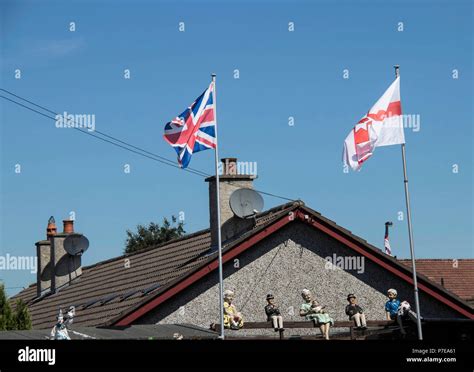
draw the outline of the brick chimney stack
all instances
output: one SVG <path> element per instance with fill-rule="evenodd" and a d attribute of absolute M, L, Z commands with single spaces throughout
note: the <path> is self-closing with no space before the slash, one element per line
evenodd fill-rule
<path fill-rule="evenodd" d="M 60 288 L 69 284 L 74 279 L 82 275 L 81 256 L 72 256 L 68 254 L 64 247 L 64 241 L 69 235 L 74 234 L 74 220 L 63 220 L 63 232 L 55 235 L 52 239 L 51 252 L 52 278 L 51 276 L 51 291 L 54 293 Z"/>
<path fill-rule="evenodd" d="M 36 243 L 36 248 L 38 261 L 37 280 L 37 296 L 39 297 L 50 292 L 54 293 L 60 288 L 67 285 L 74 279 L 78 277 L 82 274 L 81 259 L 80 255 L 73 256 L 66 252 L 64 245 L 64 241 L 69 235 L 74 234 L 74 220 L 63 220 L 63 233 L 58 233 L 54 217 L 52 215 L 49 219 L 46 231 L 47 235 L 47 239 Z"/>
<path fill-rule="evenodd" d="M 46 240 L 42 240 L 35 243 L 36 248 L 37 260 L 37 298 L 51 290 L 51 276 L 52 272 L 51 265 L 51 242 L 53 238 L 57 233 L 57 230 L 55 220 L 53 216 L 51 216 L 48 221 L 46 231 Z"/>
<path fill-rule="evenodd" d="M 239 170 L 237 158 L 223 158 L 221 161 L 221 167 L 222 171 L 219 176 L 220 184 L 220 188 L 221 230 L 222 242 L 223 244 L 228 240 L 251 227 L 254 223 L 253 219 L 244 219 L 234 216 L 229 203 L 231 194 L 240 188 L 246 188 L 253 189 L 253 180 L 258 176 L 251 174 L 239 174 Z M 211 244 L 213 248 L 217 248 L 217 226 L 216 177 L 213 176 L 206 179 L 209 184 L 210 227 L 211 231 Z"/>

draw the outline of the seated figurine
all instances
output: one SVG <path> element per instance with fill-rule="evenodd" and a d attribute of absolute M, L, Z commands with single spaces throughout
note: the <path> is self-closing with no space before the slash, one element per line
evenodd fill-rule
<path fill-rule="evenodd" d="M 397 291 L 394 289 L 389 289 L 387 292 L 388 300 L 385 305 L 386 317 L 387 320 L 396 320 L 397 316 L 397 312 L 400 305 L 400 300 L 397 299 Z"/>
<path fill-rule="evenodd" d="M 274 303 L 274 297 L 272 294 L 268 294 L 266 298 L 268 304 L 265 307 L 265 312 L 267 316 L 267 321 L 271 321 L 275 332 L 279 331 L 279 330 L 283 331 L 284 330 L 283 325 L 283 317 L 282 317 L 279 309 Z"/>
<path fill-rule="evenodd" d="M 304 301 L 300 308 L 300 316 L 304 316 L 308 320 L 312 320 L 316 326 L 320 326 L 319 327 L 323 336 L 327 340 L 329 340 L 329 333 L 330 325 L 333 325 L 334 323 L 333 319 L 325 312 L 324 307 L 319 305 L 312 297 L 311 292 L 307 289 L 303 289 L 302 294 Z"/>
<path fill-rule="evenodd" d="M 353 320 L 358 330 L 359 329 L 366 329 L 367 327 L 365 315 L 362 308 L 357 304 L 357 300 L 355 295 L 353 294 L 349 294 L 347 298 L 349 305 L 346 306 L 345 311 L 347 315 L 348 315 L 350 320 Z"/>
<path fill-rule="evenodd" d="M 234 304 L 232 304 L 234 297 L 234 293 L 230 290 L 226 290 L 224 293 L 224 327 L 228 329 L 238 330 L 242 328 L 244 324 L 243 318 L 241 313 L 237 311 L 237 310 Z"/>

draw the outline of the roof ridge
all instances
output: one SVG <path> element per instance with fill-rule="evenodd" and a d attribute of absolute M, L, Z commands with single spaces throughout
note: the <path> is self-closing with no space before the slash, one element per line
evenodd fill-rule
<path fill-rule="evenodd" d="M 417 258 L 414 260 L 419 261 L 454 261 L 452 260 L 461 261 L 473 261 L 474 263 L 474 258 Z M 411 261 L 411 258 L 398 258 L 399 261 Z"/>
<path fill-rule="evenodd" d="M 277 211 L 282 211 L 291 207 L 305 206 L 304 205 L 306 204 L 301 200 L 297 200 L 286 203 L 278 205 L 265 211 L 260 212 L 255 215 L 255 218 L 260 218 Z"/>

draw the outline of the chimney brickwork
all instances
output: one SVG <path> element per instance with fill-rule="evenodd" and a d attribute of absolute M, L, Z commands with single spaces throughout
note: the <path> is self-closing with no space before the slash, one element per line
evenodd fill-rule
<path fill-rule="evenodd" d="M 247 175 L 237 174 L 237 158 L 226 158 L 222 160 L 222 173 L 219 177 L 220 183 L 220 189 L 219 187 L 220 197 L 221 227 L 221 238 L 223 243 L 245 231 L 252 227 L 254 223 L 253 219 L 243 219 L 235 216 L 230 206 L 229 200 L 233 192 L 241 188 L 253 189 L 253 180 L 257 177 L 254 175 Z M 217 248 L 217 218 L 216 177 L 213 176 L 206 179 L 209 184 L 210 227 L 211 231 L 211 247 Z"/>
<path fill-rule="evenodd" d="M 51 279 L 52 275 L 51 268 L 51 241 L 53 237 L 57 234 L 57 229 L 54 217 L 52 215 L 48 221 L 46 232 L 46 240 L 39 241 L 35 244 L 36 248 L 37 260 L 37 298 L 51 290 Z"/>
<path fill-rule="evenodd" d="M 82 275 L 81 256 L 70 256 L 64 247 L 64 242 L 67 237 L 74 232 L 74 220 L 63 220 L 63 232 L 55 235 L 52 239 L 51 254 L 53 271 L 51 288 L 53 293 L 65 285 L 67 285 L 72 280 Z"/>
<path fill-rule="evenodd" d="M 64 240 L 71 234 L 67 233 L 61 233 L 54 236 L 52 240 L 51 251 L 51 263 L 53 268 L 51 290 L 54 292 L 82 274 L 81 256 L 70 256 L 64 248 Z"/>
<path fill-rule="evenodd" d="M 51 290 L 51 263 L 50 265 L 51 258 L 51 242 L 48 240 L 43 240 L 36 243 L 37 263 L 38 266 L 37 271 L 37 298 Z"/>
<path fill-rule="evenodd" d="M 43 240 L 36 243 L 36 249 L 38 261 L 37 280 L 37 296 L 39 297 L 49 292 L 53 293 L 57 290 L 82 274 L 81 255 L 71 256 L 64 248 L 64 242 L 67 237 L 74 232 L 74 220 L 63 220 L 63 233 L 57 233 L 57 229 L 55 223 L 54 218 L 50 217 L 47 228 L 47 240 Z"/>

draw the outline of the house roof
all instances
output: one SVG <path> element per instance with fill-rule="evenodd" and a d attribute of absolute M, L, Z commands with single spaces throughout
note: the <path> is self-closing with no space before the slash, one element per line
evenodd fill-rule
<path fill-rule="evenodd" d="M 462 299 L 470 303 L 474 302 L 474 259 L 416 259 L 416 265 L 417 271 L 423 274 L 431 280 L 437 283 L 458 296 Z M 411 266 L 411 260 L 407 259 L 401 259 L 400 262 L 407 266 Z"/>
<path fill-rule="evenodd" d="M 260 241 L 293 221 L 300 221 L 326 233 L 346 246 L 409 283 L 413 283 L 412 269 L 401 263 L 395 258 L 386 254 L 363 239 L 359 237 L 313 210 L 305 206 L 302 201 L 286 204 L 282 210 L 279 217 L 273 218 L 270 222 L 255 228 L 224 247 L 222 258 L 223 263 L 230 261 L 244 251 L 251 248 Z M 130 324 L 189 286 L 218 268 L 217 258 L 215 254 L 195 268 L 148 299 L 128 312 L 112 320 L 112 324 L 123 325 Z M 430 280 L 424 275 L 417 273 L 418 286 L 419 290 L 424 292 L 442 302 L 463 316 L 474 320 L 473 308 L 466 302 L 443 287 Z"/>
<path fill-rule="evenodd" d="M 189 324 L 168 324 L 158 325 L 154 324 L 146 325 L 133 325 L 129 327 L 78 327 L 74 325 L 68 327 L 68 334 L 72 340 L 112 339 L 136 339 L 134 340 L 164 339 L 171 340 L 176 339 L 180 336 L 184 339 L 215 339 L 219 336 L 216 332 Z M 11 340 L 43 340 L 50 339 L 50 329 L 41 329 L 37 330 L 20 330 L 4 331 L 0 332 L 0 340 L 4 339 Z"/>
<path fill-rule="evenodd" d="M 209 228 L 135 254 L 121 256 L 83 268 L 82 276 L 55 294 L 36 300 L 36 283 L 14 296 L 10 300 L 22 299 L 28 304 L 32 318 L 33 329 L 50 328 L 58 309 L 76 305 L 75 324 L 83 326 L 112 325 L 128 326 L 142 316 L 198 280 L 217 269 L 217 252 L 211 249 Z M 276 207 L 256 216 L 254 227 L 233 240 L 223 242 L 223 262 L 227 262 L 292 221 L 297 220 L 325 232 L 345 245 L 410 283 L 412 279 L 411 268 L 385 253 L 313 210 L 307 207 L 299 200 Z M 467 303 L 453 293 L 418 272 L 419 288 L 451 307 L 467 318 L 473 318 L 472 309 Z"/>
<path fill-rule="evenodd" d="M 75 325 L 86 326 L 97 326 L 108 322 L 140 304 L 169 285 L 205 262 L 209 256 L 214 256 L 211 246 L 210 230 L 206 229 L 136 253 L 121 256 L 92 265 L 83 267 L 81 276 L 73 281 L 70 285 L 59 290 L 56 294 L 50 295 L 37 299 L 36 282 L 9 299 L 14 307 L 16 300 L 21 299 L 27 303 L 32 317 L 32 325 L 34 329 L 42 329 L 51 327 L 60 308 L 66 308 L 72 305 L 76 306 L 76 312 Z M 286 212 L 295 203 L 288 203 L 259 214 L 256 219 L 255 230 L 268 224 Z M 233 242 L 223 242 L 225 247 Z"/>

